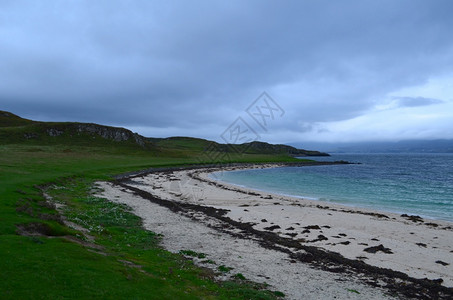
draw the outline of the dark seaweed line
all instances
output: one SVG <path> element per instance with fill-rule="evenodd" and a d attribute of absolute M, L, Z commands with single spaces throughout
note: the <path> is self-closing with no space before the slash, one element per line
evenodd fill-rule
<path fill-rule="evenodd" d="M 341 254 L 332 252 L 313 246 L 302 245 L 298 242 L 286 237 L 280 237 L 276 233 L 256 230 L 251 223 L 242 223 L 225 216 L 228 210 L 218 209 L 213 207 L 184 203 L 177 203 L 173 201 L 158 198 L 147 192 L 123 183 L 130 179 L 126 177 L 123 177 L 119 180 L 114 181 L 115 184 L 131 191 L 135 194 L 154 203 L 167 208 L 174 212 L 179 212 L 186 213 L 191 210 L 201 212 L 208 216 L 213 217 L 225 223 L 238 229 L 242 230 L 242 234 L 236 234 L 226 230 L 221 226 L 217 229 L 241 238 L 250 238 L 255 237 L 263 247 L 287 253 L 293 259 L 295 259 L 326 271 L 337 273 L 348 273 L 353 272 L 359 274 L 366 275 L 370 280 L 365 280 L 365 283 L 374 286 L 379 286 L 375 281 L 380 280 L 386 283 L 384 287 L 391 293 L 401 295 L 412 298 L 425 299 L 452 299 L 453 295 L 453 288 L 449 288 L 441 285 L 439 280 L 419 279 L 410 277 L 406 274 L 401 272 L 369 265 L 362 261 L 345 258 Z M 303 250 L 307 253 L 293 253 L 287 248 L 293 248 L 297 250 Z M 161 169 L 158 171 L 174 171 L 176 170 Z M 143 174 L 134 176 L 143 176 Z"/>

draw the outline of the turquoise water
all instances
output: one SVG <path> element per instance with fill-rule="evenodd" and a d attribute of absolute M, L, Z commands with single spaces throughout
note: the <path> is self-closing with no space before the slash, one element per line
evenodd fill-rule
<path fill-rule="evenodd" d="M 270 192 L 308 198 L 357 207 L 369 208 L 378 210 L 398 213 L 415 214 L 427 218 L 453 221 L 453 154 L 340 154 L 329 157 L 313 158 L 324 161 L 345 160 L 352 162 L 358 162 L 362 164 L 297 167 L 286 167 L 267 169 L 244 170 L 225 172 L 219 172 L 211 175 L 215 178 L 230 183 Z"/>

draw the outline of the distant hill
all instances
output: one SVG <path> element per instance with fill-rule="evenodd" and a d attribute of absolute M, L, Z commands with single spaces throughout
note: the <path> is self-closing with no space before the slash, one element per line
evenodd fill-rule
<path fill-rule="evenodd" d="M 244 151 L 247 153 L 270 153 L 268 154 L 282 153 L 287 154 L 293 156 L 330 156 L 326 153 L 324 153 L 317 151 L 315 151 L 300 149 L 291 146 L 280 144 L 272 144 L 256 141 L 253 142 L 242 144 L 241 147 L 244 147 Z"/>
<path fill-rule="evenodd" d="M 408 140 L 389 142 L 367 142 L 345 143 L 289 143 L 296 147 L 314 147 L 323 151 L 338 153 L 453 153 L 453 139 L 437 139 L 435 140 Z"/>
<path fill-rule="evenodd" d="M 92 123 L 64 122 L 43 122 L 28 120 L 6 111 L 0 111 L 0 144 L 56 145 L 74 145 L 92 147 L 106 147 L 122 149 L 134 149 L 138 151 L 146 151 L 172 153 L 194 153 L 206 151 L 231 152 L 254 154 L 280 154 L 294 156 L 325 156 L 329 154 L 301 149 L 285 145 L 274 145 L 262 142 L 254 142 L 236 145 L 229 145 L 198 138 L 186 137 L 154 138 L 144 137 L 127 129 L 123 128 L 100 125 Z"/>
<path fill-rule="evenodd" d="M 203 151 L 211 149 L 222 152 L 237 152 L 251 154 L 283 154 L 293 156 L 329 156 L 329 154 L 316 151 L 300 149 L 291 146 L 279 144 L 276 145 L 263 142 L 256 141 L 248 143 L 233 145 L 223 144 L 203 139 L 187 137 L 172 137 L 168 138 L 147 138 L 160 147 L 175 149 L 187 149 L 199 151 Z"/>

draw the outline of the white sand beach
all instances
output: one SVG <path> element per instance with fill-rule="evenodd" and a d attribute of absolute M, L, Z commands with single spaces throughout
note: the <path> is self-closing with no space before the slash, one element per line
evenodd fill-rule
<path fill-rule="evenodd" d="M 389 283 L 371 274 L 374 270 L 362 272 L 349 266 L 351 261 L 358 261 L 370 266 L 383 268 L 404 273 L 413 278 L 442 279 L 442 287 L 453 287 L 453 224 L 442 221 L 425 220 L 413 217 L 354 208 L 251 190 L 214 181 L 208 174 L 219 169 L 196 169 L 157 172 L 131 178 L 123 186 L 105 182 L 97 183 L 104 190 L 102 196 L 112 201 L 128 204 L 143 220 L 145 228 L 164 235 L 162 246 L 171 251 L 190 250 L 204 253 L 217 264 L 235 268 L 225 277 L 240 273 L 250 280 L 268 283 L 272 289 L 283 291 L 289 299 L 335 299 L 379 299 L 392 297 L 388 287 Z M 345 264 L 331 261 L 305 259 L 312 248 L 320 249 L 329 253 L 336 253 L 348 260 Z M 142 195 L 137 194 L 138 189 L 158 199 L 167 200 L 183 207 L 177 212 L 151 201 Z M 214 214 L 204 213 L 200 207 L 213 207 Z M 190 205 L 196 205 L 198 209 L 190 209 Z M 216 209 L 222 212 L 216 217 Z M 272 242 L 265 239 L 272 237 Z M 242 227 L 236 224 L 247 224 Z M 202 266 L 210 266 L 199 262 Z"/>

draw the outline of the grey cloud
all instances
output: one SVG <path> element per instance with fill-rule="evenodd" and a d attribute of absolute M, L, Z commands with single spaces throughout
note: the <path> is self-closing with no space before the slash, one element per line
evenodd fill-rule
<path fill-rule="evenodd" d="M 282 4 L 274 1 L 133 1 L 87 1 L 71 2 L 49 1 L 3 1 L 0 5 L 0 44 L 0 103 L 3 109 L 51 120 L 77 120 L 142 127 L 179 127 L 183 136 L 185 128 L 228 126 L 262 91 L 268 91 L 288 113 L 275 128 L 299 131 L 298 122 L 312 123 L 344 120 L 362 115 L 381 97 L 400 88 L 423 83 L 430 77 L 447 71 L 453 63 L 453 41 L 449 38 L 453 20 L 449 15 L 453 8 L 451 1 L 315 1 L 288 1 Z"/>
<path fill-rule="evenodd" d="M 411 107 L 426 106 L 436 104 L 444 103 L 444 101 L 437 99 L 428 98 L 420 97 L 393 97 L 393 99 L 397 101 L 398 106 L 403 107 Z"/>

